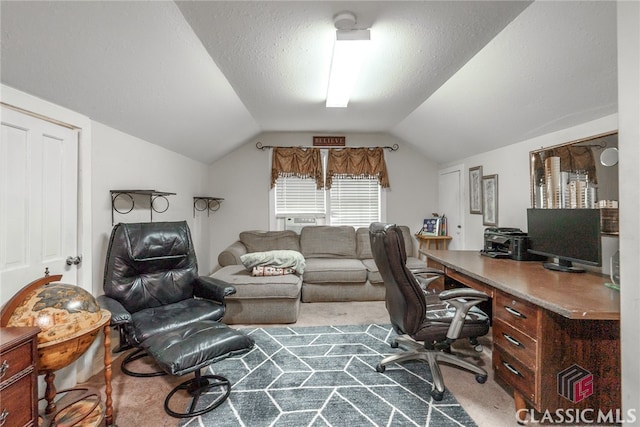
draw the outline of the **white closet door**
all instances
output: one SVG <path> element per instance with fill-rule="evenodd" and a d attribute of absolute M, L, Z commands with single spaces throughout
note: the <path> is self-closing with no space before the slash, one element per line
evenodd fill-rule
<path fill-rule="evenodd" d="M 464 249 L 464 226 L 463 221 L 464 217 L 463 208 L 464 205 L 462 200 L 463 189 L 462 172 L 465 168 L 461 165 L 458 165 L 439 171 L 439 214 L 446 214 L 448 227 L 448 235 L 453 236 L 449 244 L 449 249 L 456 250 Z"/>
<path fill-rule="evenodd" d="M 77 284 L 77 265 L 66 265 L 67 257 L 77 257 L 78 207 L 78 136 L 77 131 L 3 106 L 1 118 L 0 162 L 0 303 L 4 303 L 26 284 L 44 275 L 46 267 L 52 274 L 63 274 L 64 283 Z"/>

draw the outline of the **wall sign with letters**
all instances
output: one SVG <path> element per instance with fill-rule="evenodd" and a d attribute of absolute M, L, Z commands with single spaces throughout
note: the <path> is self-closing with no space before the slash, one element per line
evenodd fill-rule
<path fill-rule="evenodd" d="M 313 136 L 313 146 L 337 146 L 342 147 L 346 145 L 346 136 Z"/>

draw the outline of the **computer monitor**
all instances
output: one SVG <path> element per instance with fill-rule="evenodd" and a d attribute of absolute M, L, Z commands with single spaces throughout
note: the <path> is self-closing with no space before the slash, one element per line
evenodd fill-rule
<path fill-rule="evenodd" d="M 601 222 L 599 209 L 527 209 L 527 215 L 529 246 L 529 252 L 548 257 L 557 258 L 557 262 L 547 262 L 543 264 L 546 269 L 569 272 L 584 272 L 583 268 L 573 266 L 573 262 L 594 266 L 601 266 Z"/>

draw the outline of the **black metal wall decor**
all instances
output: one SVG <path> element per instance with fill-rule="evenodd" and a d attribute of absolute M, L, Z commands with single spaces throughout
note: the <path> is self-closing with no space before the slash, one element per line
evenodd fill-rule
<path fill-rule="evenodd" d="M 153 190 L 110 190 L 111 195 L 112 217 L 112 224 L 113 226 L 115 221 L 114 216 L 114 212 L 117 212 L 121 214 L 128 214 L 135 208 L 135 200 L 134 196 L 137 195 L 148 197 L 150 208 L 150 221 L 153 222 L 153 212 L 162 213 L 166 211 L 169 207 L 169 202 L 166 196 L 175 195 L 176 193 Z M 131 205 L 128 210 L 119 210 L 116 206 L 116 200 L 127 196 L 130 200 Z M 166 206 L 164 209 L 160 210 L 155 207 L 154 202 L 159 198 L 166 200 Z"/>
<path fill-rule="evenodd" d="M 220 202 L 224 200 L 224 198 L 204 196 L 193 196 L 193 214 L 195 219 L 196 211 L 201 212 L 207 210 L 207 216 L 209 216 L 210 212 L 216 212 L 220 207 Z"/>

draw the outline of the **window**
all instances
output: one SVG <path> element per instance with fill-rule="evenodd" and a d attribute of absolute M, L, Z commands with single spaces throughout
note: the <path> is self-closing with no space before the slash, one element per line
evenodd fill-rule
<path fill-rule="evenodd" d="M 381 191 L 381 181 L 378 177 L 366 178 L 361 178 L 366 171 L 360 171 L 357 178 L 343 177 L 348 174 L 338 169 L 338 173 L 333 176 L 331 189 L 324 189 L 318 190 L 315 180 L 311 178 L 302 178 L 295 176 L 281 176 L 276 179 L 274 187 L 270 197 L 270 229 L 284 229 L 283 218 L 300 217 L 314 217 L 320 219 L 319 223 L 329 225 L 346 225 L 356 227 L 368 227 L 371 222 L 384 221 L 385 201 L 385 192 Z M 320 150 L 323 174 L 326 175 L 327 165 L 329 155 L 328 150 Z M 379 157 L 383 159 L 381 153 Z M 386 167 L 384 171 L 386 176 Z"/>
<path fill-rule="evenodd" d="M 277 178 L 275 189 L 275 212 L 276 216 L 289 215 L 323 216 L 326 214 L 324 190 L 317 190 L 315 181 L 311 178 L 283 177 Z"/>
<path fill-rule="evenodd" d="M 329 216 L 331 225 L 351 225 L 355 227 L 367 227 L 370 223 L 380 221 L 380 186 L 376 178 L 361 179 L 343 178 L 334 178 L 331 190 L 329 190 Z"/>
<path fill-rule="evenodd" d="M 381 192 L 378 180 L 374 178 L 368 179 L 335 178 L 331 190 L 317 190 L 313 179 L 304 179 L 293 177 L 281 177 L 276 181 L 275 192 L 275 213 L 277 217 L 294 215 L 324 217 L 327 225 L 348 225 L 356 227 L 366 227 L 372 222 L 381 221 Z"/>

